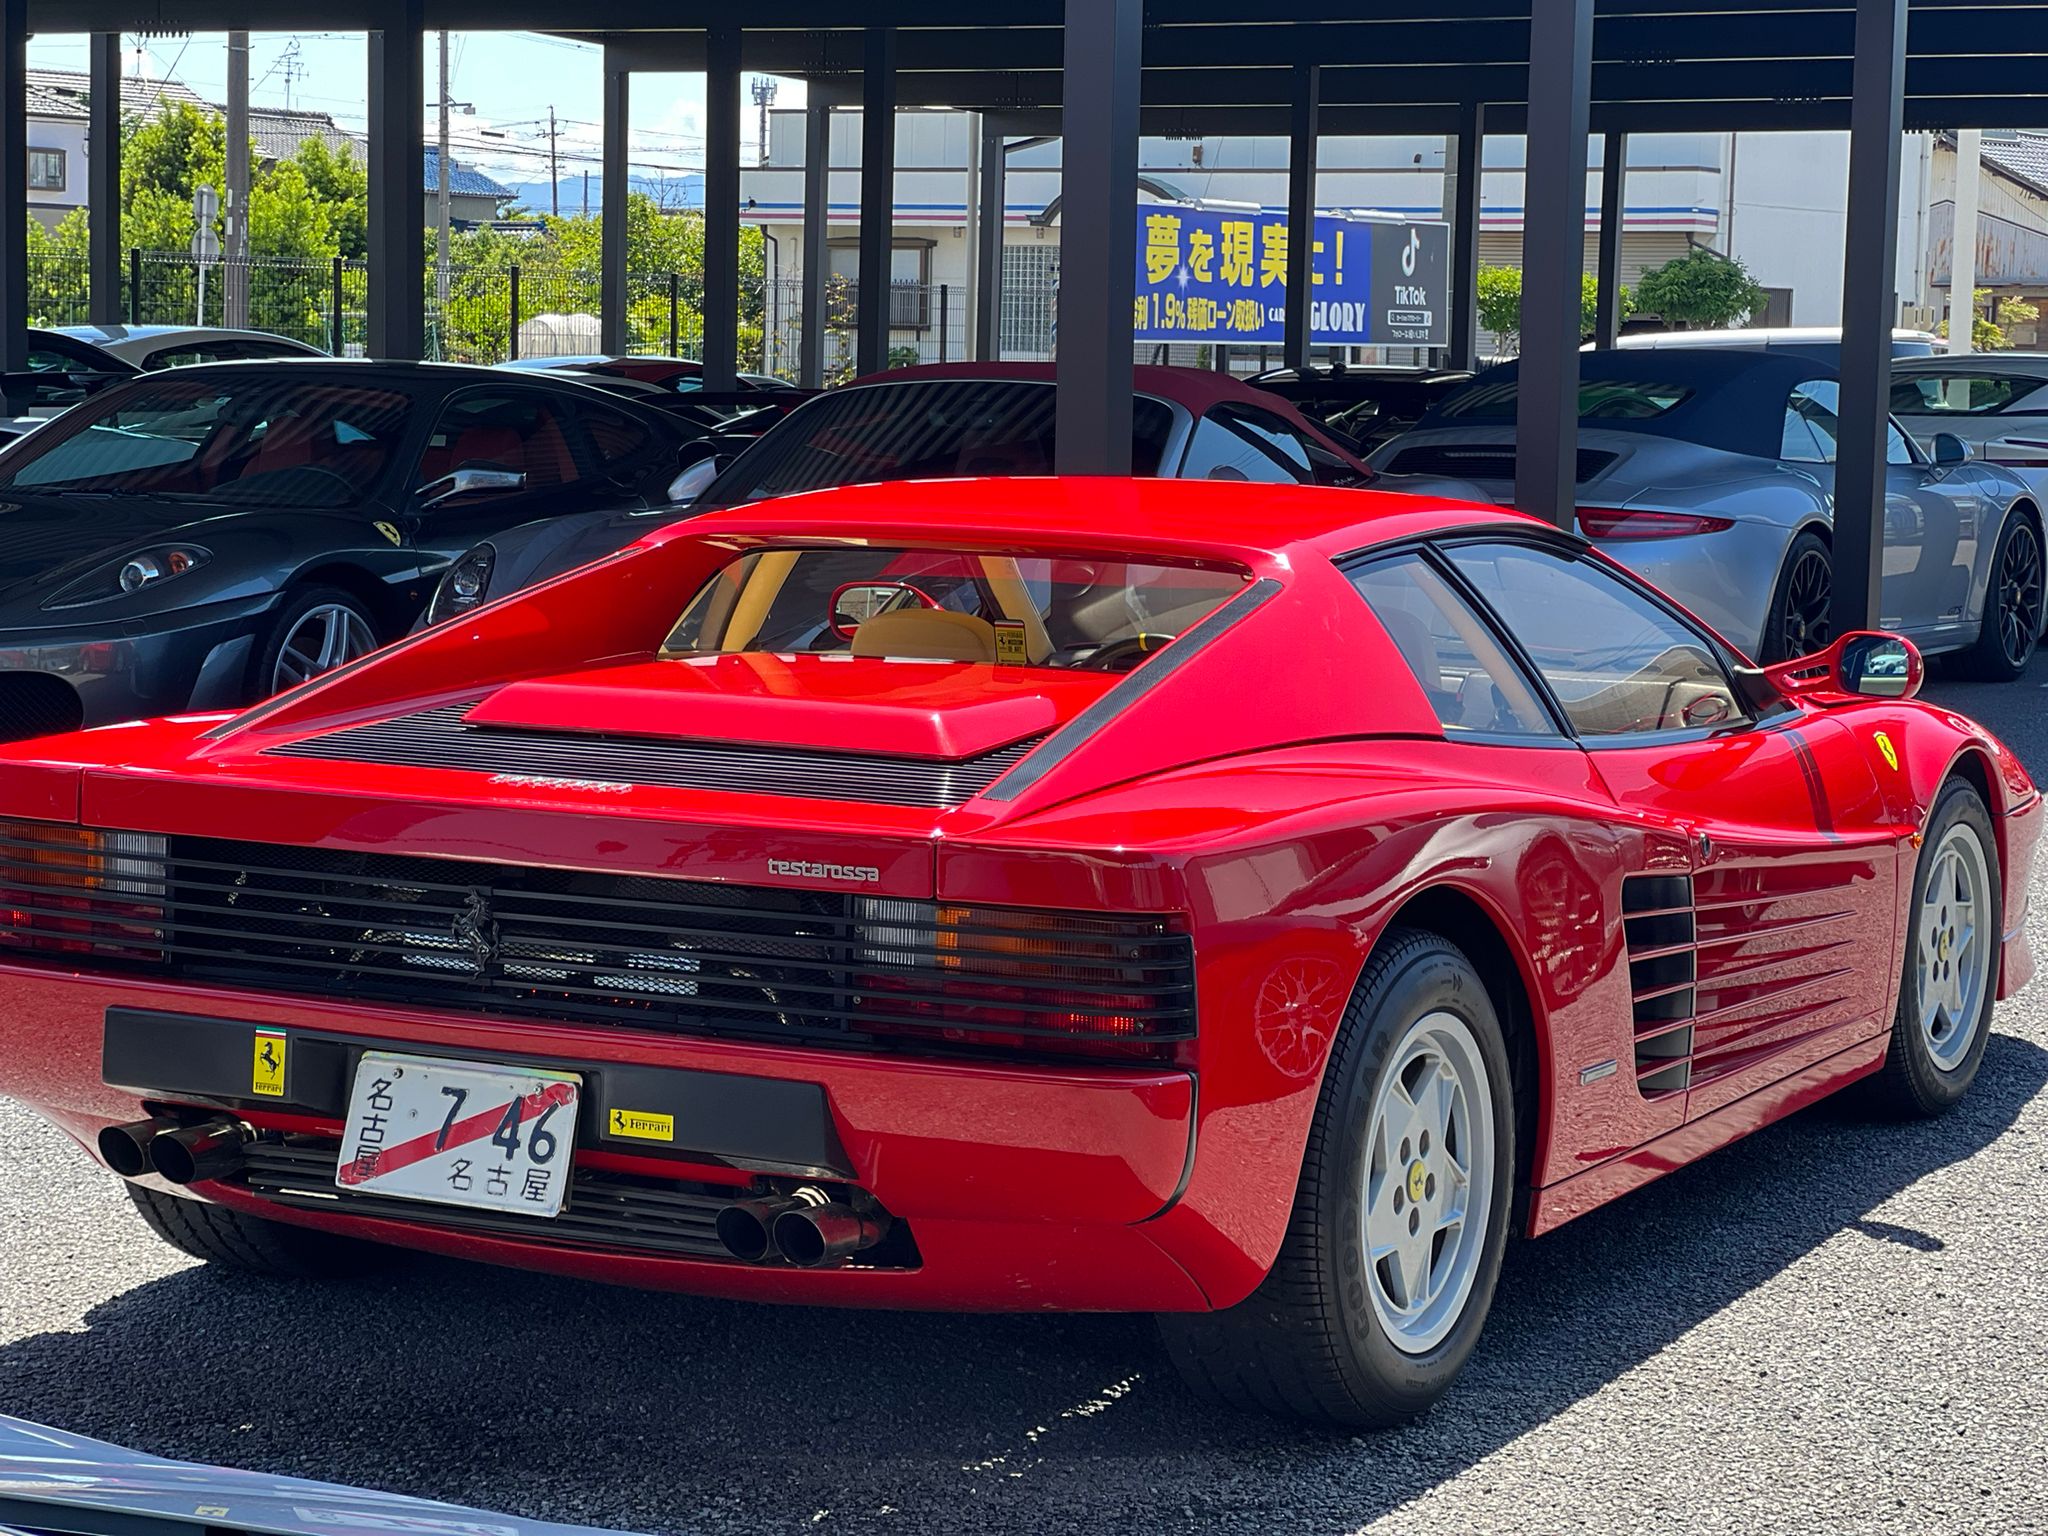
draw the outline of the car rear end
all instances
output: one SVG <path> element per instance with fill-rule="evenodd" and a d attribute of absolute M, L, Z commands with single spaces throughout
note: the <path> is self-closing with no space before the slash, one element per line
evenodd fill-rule
<path fill-rule="evenodd" d="M 0 761 L 0 1088 L 25 1100 L 142 1185 L 337 1234 L 635 1284 L 777 1300 L 990 1308 L 1197 1309 L 1209 1294 L 1148 1221 L 1173 1205 L 1193 1158 L 1202 995 L 1189 896 L 1169 854 L 1021 845 L 998 834 L 1035 754 L 1124 683 L 1123 669 L 958 663 L 913 638 L 910 656 L 693 647 L 555 674 L 528 665 L 563 644 L 597 657 L 732 561 L 731 548 L 681 539 L 618 562 L 594 604 L 586 573 L 411 643 L 414 686 L 459 679 L 477 642 L 492 643 L 512 682 L 411 692 L 399 708 L 352 673 L 230 728 L 162 724 L 138 730 L 114 758 L 104 735 L 69 738 Z M 1133 603 L 1185 631 L 1252 581 L 1248 571 L 1163 565 L 1132 571 L 1101 622 L 1125 624 Z M 911 551 L 886 568 L 929 594 L 944 588 L 944 557 Z"/>

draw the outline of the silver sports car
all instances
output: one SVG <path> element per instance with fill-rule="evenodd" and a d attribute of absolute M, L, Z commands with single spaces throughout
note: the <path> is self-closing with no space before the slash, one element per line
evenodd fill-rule
<path fill-rule="evenodd" d="M 1765 350 L 1652 349 L 1593 352 L 1582 355 L 1576 522 L 1588 539 L 1684 603 L 1742 650 L 1766 663 L 1818 650 L 1828 641 L 1832 590 L 1832 516 L 1837 386 L 1833 370 L 1809 357 Z M 2025 667 L 2043 631 L 2043 517 L 2036 494 L 2007 469 L 1974 461 L 1960 438 L 1938 434 L 1930 456 L 1894 423 L 1890 435 L 1881 624 L 1909 636 L 1926 652 L 1953 651 L 1973 675 L 2008 679 Z M 1371 456 L 1387 490 L 1412 490 L 1505 504 L 1512 502 L 1518 369 L 1512 362 L 1487 371 Z"/>

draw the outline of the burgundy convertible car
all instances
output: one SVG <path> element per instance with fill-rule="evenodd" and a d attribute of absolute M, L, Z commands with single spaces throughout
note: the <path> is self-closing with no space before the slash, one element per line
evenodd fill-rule
<path fill-rule="evenodd" d="M 1979 1070 L 1994 1004 L 2031 974 L 2022 922 L 2041 799 L 2014 757 L 1972 721 L 1916 702 L 1918 654 L 1895 636 L 1847 635 L 1825 654 L 1764 671 L 1583 542 L 1512 513 L 1367 492 L 1106 479 L 875 485 L 720 510 L 347 666 L 251 712 L 86 732 L 0 750 L 0 1085 L 95 1150 L 165 1239 L 214 1262 L 312 1275 L 373 1259 L 384 1243 L 619 1282 L 765 1300 L 905 1307 L 1152 1310 L 1189 1381 L 1228 1400 L 1356 1426 L 1412 1417 L 1445 1392 L 1479 1337 L 1511 1227 L 1536 1236 L 1858 1079 L 1902 1114 L 1955 1104 Z"/>

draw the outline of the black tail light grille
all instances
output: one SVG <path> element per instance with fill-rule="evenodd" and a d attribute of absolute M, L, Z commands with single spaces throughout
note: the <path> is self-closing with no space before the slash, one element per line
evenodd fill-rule
<path fill-rule="evenodd" d="M 1697 952 L 1693 884 L 1688 876 L 1645 875 L 1627 878 L 1622 885 L 1622 901 L 1634 1024 L 1634 1061 L 1637 1085 L 1646 1098 L 1683 1092 L 1690 1084 L 1696 1002 Z"/>
<path fill-rule="evenodd" d="M 468 725 L 463 717 L 476 703 L 472 700 L 335 731 L 269 749 L 272 756 L 465 770 L 522 779 L 559 778 L 583 782 L 776 795 L 936 809 L 956 807 L 982 793 L 1043 739 L 1035 737 L 963 760 L 935 760 L 862 753 L 636 737 L 602 736 L 514 727 Z"/>
<path fill-rule="evenodd" d="M 0 945 L 318 997 L 375 999 L 438 1008 L 643 1029 L 881 1048 L 1158 1059 L 1195 1033 L 1192 941 L 1163 917 L 1034 911 L 191 838 L 141 839 L 118 856 L 69 851 L 36 866 L 40 884 L 0 877 L 0 895 L 33 895 L 30 914 L 0 933 Z M 114 867 L 130 890 L 95 890 Z M 74 839 L 134 837 L 55 828 Z"/>

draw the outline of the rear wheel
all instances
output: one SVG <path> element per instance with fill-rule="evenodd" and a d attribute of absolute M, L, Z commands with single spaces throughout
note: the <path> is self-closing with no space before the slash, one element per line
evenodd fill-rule
<path fill-rule="evenodd" d="M 1884 1068 L 1871 1090 L 1881 1108 L 1902 1117 L 1930 1117 L 1945 1112 L 1961 1099 L 1977 1075 L 1989 1037 L 2001 956 L 2001 891 L 1995 830 L 1981 795 L 1964 780 L 1951 779 L 1931 811 L 1916 872 L 1900 999 Z"/>
<path fill-rule="evenodd" d="M 1421 1415 L 1446 1392 L 1476 1344 L 1497 1283 L 1512 1196 L 1515 1127 L 1506 1045 L 1484 984 L 1463 952 L 1437 935 L 1411 931 L 1389 934 L 1370 962 L 1353 998 L 1324 1078 L 1290 1224 L 1273 1269 L 1252 1297 L 1225 1312 L 1161 1317 L 1165 1347 L 1191 1387 L 1223 1402 L 1349 1427 L 1387 1427 Z"/>
<path fill-rule="evenodd" d="M 371 1271 L 389 1262 L 392 1251 L 380 1246 L 263 1219 L 204 1201 L 169 1195 L 132 1182 L 124 1186 L 141 1216 L 158 1237 L 189 1255 L 217 1265 L 270 1276 L 309 1279 L 347 1277 Z"/>
<path fill-rule="evenodd" d="M 1809 529 L 1797 535 L 1788 550 L 1773 597 L 1761 645 L 1761 660 L 1766 666 L 1823 650 L 1832 638 L 1832 556 L 1827 544 Z"/>
<path fill-rule="evenodd" d="M 2019 675 L 2031 660 L 2043 629 L 2044 556 L 2041 532 L 2027 515 L 2018 512 L 2008 517 L 1992 559 L 1983 616 L 1977 641 L 1959 657 L 1964 671 L 1974 677 L 2003 682 Z"/>

